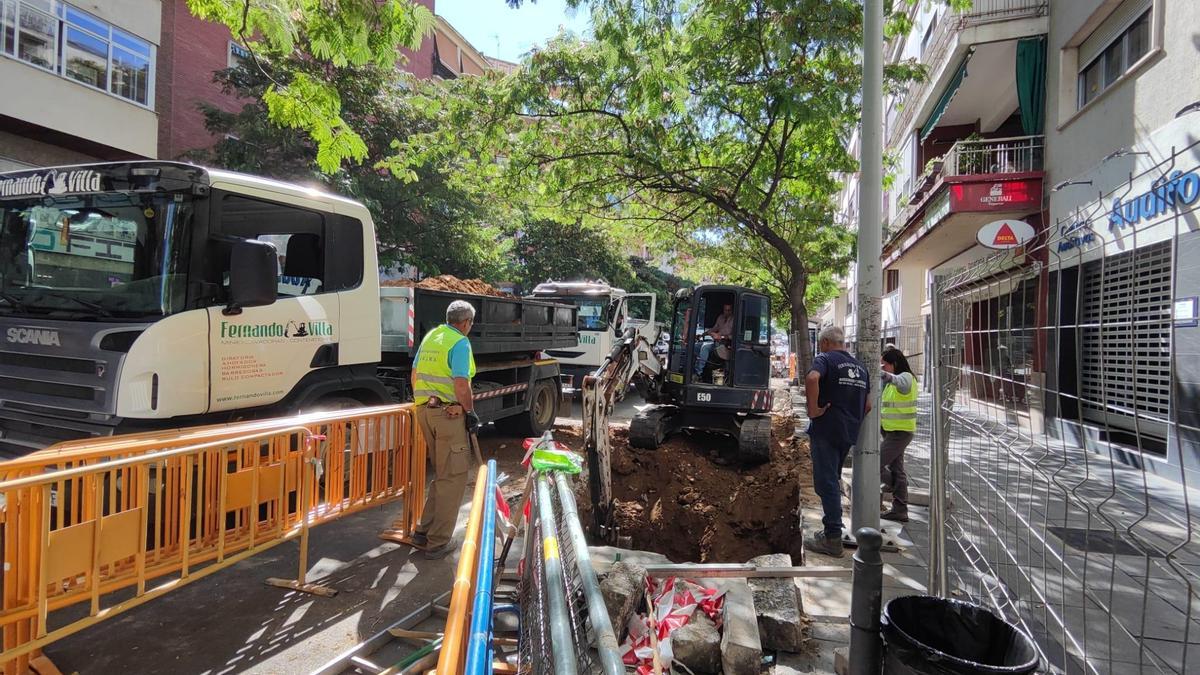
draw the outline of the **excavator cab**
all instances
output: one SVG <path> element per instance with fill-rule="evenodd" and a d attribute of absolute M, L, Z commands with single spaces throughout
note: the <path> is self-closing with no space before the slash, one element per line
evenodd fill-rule
<path fill-rule="evenodd" d="M 769 460 L 772 398 L 770 386 L 770 302 L 766 295 L 746 288 L 726 285 L 704 285 L 678 291 L 674 301 L 670 344 L 666 371 L 657 394 L 657 404 L 641 411 L 630 424 L 630 443 L 636 447 L 654 449 L 672 433 L 684 428 L 714 431 L 731 435 L 738 439 L 738 456 L 742 461 L 760 462 Z"/>

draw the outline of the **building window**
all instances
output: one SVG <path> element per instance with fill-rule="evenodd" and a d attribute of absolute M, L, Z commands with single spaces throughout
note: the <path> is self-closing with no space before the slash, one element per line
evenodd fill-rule
<path fill-rule="evenodd" d="M 929 24 L 925 32 L 921 42 L 921 54 L 924 55 L 934 34 L 936 28 L 938 24 L 939 15 L 936 11 L 931 17 Z"/>
<path fill-rule="evenodd" d="M 890 269 L 885 271 L 885 294 L 889 294 L 899 289 L 900 285 L 900 277 L 898 269 Z"/>
<path fill-rule="evenodd" d="M 1114 13 L 1109 22 L 1099 28 L 1080 47 L 1080 61 L 1086 64 L 1079 73 L 1079 94 L 1078 107 L 1082 108 L 1095 99 L 1149 53 L 1151 46 L 1151 11 L 1147 8 L 1130 21 L 1123 22 L 1119 21 L 1125 13 L 1123 8 Z M 1132 7 L 1140 7 L 1145 3 L 1135 3 Z"/>
<path fill-rule="evenodd" d="M 144 106 L 150 105 L 154 56 L 152 45 L 70 5 L 53 0 L 0 0 L 0 53 L 51 71 L 62 76 Z"/>

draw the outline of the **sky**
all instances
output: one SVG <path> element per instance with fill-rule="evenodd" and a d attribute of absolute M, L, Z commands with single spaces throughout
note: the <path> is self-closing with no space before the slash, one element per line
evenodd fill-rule
<path fill-rule="evenodd" d="M 524 54 L 537 45 L 542 44 L 558 33 L 560 26 L 577 33 L 583 33 L 589 26 L 589 11 L 585 5 L 572 12 L 566 5 L 566 0 L 526 0 L 519 9 L 511 9 L 505 0 L 435 0 L 435 11 L 444 18 L 480 51 L 487 56 L 495 56 L 508 61 L 519 62 Z"/>

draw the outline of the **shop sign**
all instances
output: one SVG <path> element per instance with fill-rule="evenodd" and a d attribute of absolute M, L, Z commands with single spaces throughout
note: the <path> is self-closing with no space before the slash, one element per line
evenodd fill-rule
<path fill-rule="evenodd" d="M 986 224 L 977 232 L 977 240 L 983 246 L 991 249 L 1004 250 L 1020 247 L 1033 238 L 1036 234 L 1032 225 L 1021 220 L 1001 220 Z"/>
<path fill-rule="evenodd" d="M 1189 206 L 1200 200 L 1200 177 L 1194 168 L 1186 173 L 1176 170 L 1168 176 L 1164 175 L 1154 182 L 1151 189 L 1127 202 L 1118 197 L 1113 200 L 1109 218 L 1109 230 L 1115 230 L 1137 225 L 1142 222 L 1176 210 L 1181 206 Z"/>
<path fill-rule="evenodd" d="M 1059 241 L 1057 245 L 1057 249 L 1060 253 L 1095 243 L 1096 237 L 1087 220 L 1077 220 L 1063 224 L 1059 228 Z"/>
<path fill-rule="evenodd" d="M 1028 180 L 1018 180 L 953 184 L 950 186 L 951 208 L 952 212 L 1024 211 L 1040 210 L 1041 206 L 1042 191 L 1040 178 Z"/>

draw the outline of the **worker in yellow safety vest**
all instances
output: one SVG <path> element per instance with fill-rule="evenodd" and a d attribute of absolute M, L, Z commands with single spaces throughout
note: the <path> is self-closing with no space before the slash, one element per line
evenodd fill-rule
<path fill-rule="evenodd" d="M 904 454 L 916 431 L 918 390 L 915 376 L 904 354 L 898 348 L 890 347 L 881 356 L 883 388 L 881 397 L 882 403 L 880 414 L 883 439 L 880 446 L 882 491 L 892 494 L 892 507 L 880 518 L 898 522 L 908 522 L 908 480 L 904 465 Z"/>
<path fill-rule="evenodd" d="M 481 421 L 474 410 L 471 381 L 477 371 L 468 337 L 475 317 L 475 309 L 469 302 L 458 300 L 447 306 L 446 323 L 427 333 L 417 350 L 411 379 L 417 422 L 422 432 L 428 452 L 432 453 L 436 477 L 428 493 L 422 516 L 413 537 L 413 543 L 424 550 L 426 559 L 442 559 L 452 550 L 451 541 L 470 470 L 469 434 L 477 433 Z"/>

